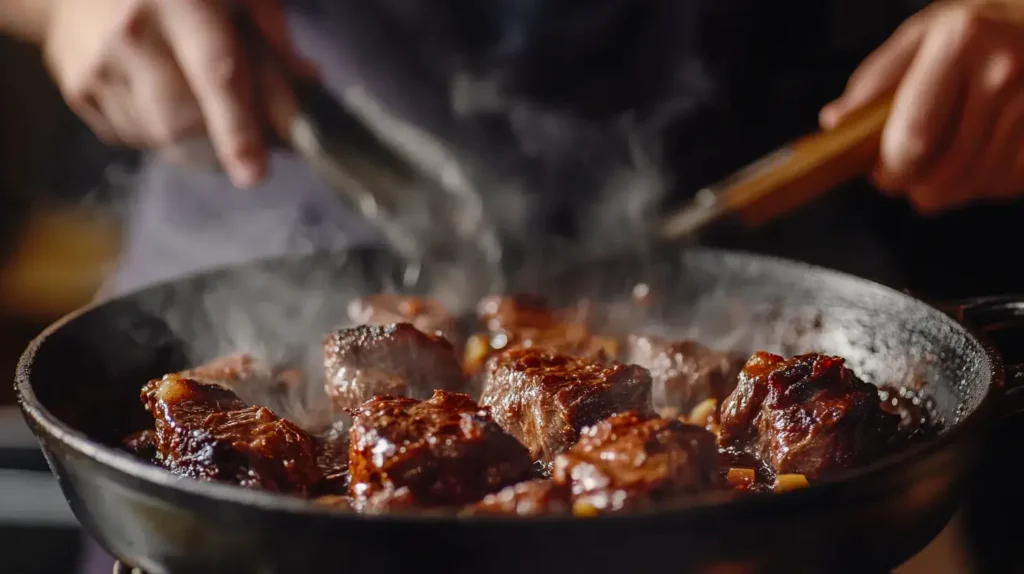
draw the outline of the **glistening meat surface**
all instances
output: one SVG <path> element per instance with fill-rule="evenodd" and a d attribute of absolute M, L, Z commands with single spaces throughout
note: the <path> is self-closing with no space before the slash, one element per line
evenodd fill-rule
<path fill-rule="evenodd" d="M 405 490 L 410 503 L 419 506 L 456 505 L 478 501 L 487 494 L 526 478 L 531 472 L 532 462 L 526 449 L 492 420 L 489 411 L 464 394 L 436 391 L 430 399 L 423 401 L 400 397 L 378 396 L 352 411 L 354 420 L 350 435 L 349 468 L 351 482 L 350 493 L 357 500 Z"/>
<path fill-rule="evenodd" d="M 579 514 L 615 512 L 648 507 L 654 504 L 703 493 L 720 486 L 715 437 L 705 429 L 675 420 L 630 411 L 618 414 L 584 430 L 579 441 L 569 451 L 555 458 L 552 476 L 555 483 L 571 485 L 574 512 Z"/>
<path fill-rule="evenodd" d="M 721 448 L 741 450 L 757 457 L 778 474 L 802 474 L 812 479 L 827 477 L 881 457 L 896 433 L 899 417 L 883 410 L 877 387 L 861 380 L 845 366 L 842 358 L 818 354 L 799 355 L 787 360 L 780 356 L 762 352 L 756 354 L 749 360 L 741 373 L 738 386 L 722 405 L 719 441 Z"/>
<path fill-rule="evenodd" d="M 284 492 L 306 493 L 321 480 L 322 474 L 317 463 L 317 445 L 310 435 L 289 421 L 280 418 L 267 408 L 248 405 L 231 391 L 220 386 L 175 375 L 168 375 L 144 385 L 141 396 L 145 408 L 155 419 L 155 439 L 156 461 L 174 473 L 202 480 L 226 481 L 244 486 Z"/>
<path fill-rule="evenodd" d="M 408 323 L 397 323 L 383 326 L 363 325 L 336 331 L 326 336 L 324 344 L 325 390 L 336 406 L 343 408 L 355 408 L 376 395 L 388 395 L 427 399 L 435 389 L 461 391 L 464 387 L 461 369 L 450 343 L 439 336 L 425 334 Z"/>
<path fill-rule="evenodd" d="M 595 424 L 615 413 L 632 409 L 644 413 L 651 413 L 651 381 L 649 373 L 641 367 L 616 363 L 609 365 L 576 357 L 556 354 L 534 348 L 512 349 L 489 360 L 481 403 L 490 407 L 492 415 L 499 425 L 527 446 L 535 459 L 548 463 L 575 443 L 584 427 Z"/>

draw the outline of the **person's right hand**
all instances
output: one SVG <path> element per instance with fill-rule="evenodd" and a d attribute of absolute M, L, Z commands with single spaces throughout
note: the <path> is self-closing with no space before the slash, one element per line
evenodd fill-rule
<path fill-rule="evenodd" d="M 54 0 L 44 44 L 44 56 L 67 103 L 105 142 L 174 152 L 182 142 L 206 135 L 235 186 L 248 187 L 260 181 L 266 168 L 266 145 L 264 136 L 269 106 L 277 110 L 291 105 L 290 94 L 279 70 L 256 64 L 248 56 L 227 4 L 247 13 L 268 44 L 299 70 L 307 73 L 310 67 L 295 55 L 287 36 L 277 0 L 88 0 Z"/>

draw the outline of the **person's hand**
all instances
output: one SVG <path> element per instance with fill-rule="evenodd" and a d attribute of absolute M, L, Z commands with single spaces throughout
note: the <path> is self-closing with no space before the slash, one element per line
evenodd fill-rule
<path fill-rule="evenodd" d="M 1024 0 L 950 0 L 936 3 L 906 21 L 890 39 L 865 60 L 851 78 L 843 95 L 820 111 L 820 122 L 825 129 L 834 126 L 850 112 L 883 96 L 895 93 L 891 115 L 883 132 L 880 160 L 873 174 L 877 186 L 890 193 L 906 195 L 921 213 L 936 213 L 977 200 L 1003 200 L 1024 196 Z"/>
<path fill-rule="evenodd" d="M 289 64 L 308 73 L 308 67 L 292 51 L 277 0 L 237 0 L 230 9 L 224 0 L 54 0 L 43 48 L 48 66 L 68 104 L 104 142 L 183 153 L 182 142 L 207 137 L 235 186 L 248 187 L 262 179 L 266 166 L 265 127 L 269 109 L 289 105 L 290 94 L 279 70 L 250 60 L 232 15 L 245 12 L 272 48 L 285 56 Z"/>

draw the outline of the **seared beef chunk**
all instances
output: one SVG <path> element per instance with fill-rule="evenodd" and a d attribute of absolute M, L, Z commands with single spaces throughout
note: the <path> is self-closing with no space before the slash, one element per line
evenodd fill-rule
<path fill-rule="evenodd" d="M 538 479 L 519 483 L 505 488 L 498 492 L 488 495 L 480 502 L 464 510 L 463 515 L 477 516 L 486 515 L 509 516 L 531 516 L 565 514 L 570 511 L 570 491 L 567 486 L 550 481 Z"/>
<path fill-rule="evenodd" d="M 720 404 L 735 387 L 738 374 L 743 365 L 743 360 L 730 354 L 712 350 L 696 342 L 683 340 L 673 341 L 659 337 L 630 335 L 627 340 L 625 362 L 642 366 L 650 371 L 652 379 L 652 396 L 655 409 L 672 409 L 678 414 L 686 415 L 703 400 L 713 398 Z"/>
<path fill-rule="evenodd" d="M 546 463 L 575 443 L 584 427 L 598 422 L 617 412 L 633 409 L 646 413 L 651 410 L 651 379 L 649 373 L 641 367 L 616 363 L 607 365 L 581 358 L 554 354 L 537 348 L 517 348 L 496 356 L 488 364 L 481 403 L 491 407 L 494 418 L 502 427 L 529 448 L 533 457 Z"/>
<path fill-rule="evenodd" d="M 406 396 L 419 399 L 428 398 L 434 389 L 463 390 L 461 369 L 449 342 L 440 337 L 425 334 L 407 322 L 384 326 L 362 325 L 337 331 L 327 336 L 324 344 L 326 380 L 324 388 L 334 403 L 341 408 L 354 408 L 376 395 Z"/>
<path fill-rule="evenodd" d="M 754 354 L 741 372 L 738 386 L 722 405 L 719 441 L 720 447 L 745 451 L 757 457 L 779 474 L 802 474 L 812 479 L 825 477 L 874 459 L 884 452 L 898 425 L 899 417 L 882 409 L 877 387 L 857 378 L 844 364 L 843 359 L 819 354 L 805 354 L 788 359 L 762 352 Z"/>
<path fill-rule="evenodd" d="M 436 391 L 427 402 L 402 397 L 378 396 L 353 411 L 353 426 L 350 432 L 349 468 L 351 481 L 350 494 L 358 499 L 364 499 L 381 492 L 396 492 L 405 487 L 417 506 L 459 505 L 479 500 L 485 495 L 526 477 L 533 468 L 528 451 L 494 422 L 486 408 L 480 406 L 466 394 Z"/>
<path fill-rule="evenodd" d="M 143 387 L 141 398 L 147 411 L 155 417 L 156 461 L 175 473 L 203 480 L 218 480 L 275 491 L 305 493 L 321 479 L 321 473 L 317 464 L 317 449 L 314 439 L 291 422 L 278 418 L 271 410 L 257 406 L 249 406 L 231 391 L 220 386 L 174 375 L 169 375 L 152 381 Z"/>
<path fill-rule="evenodd" d="M 528 347 L 541 348 L 553 352 L 587 358 L 604 362 L 612 360 L 618 353 L 618 342 L 613 338 L 592 335 L 581 315 L 587 315 L 585 308 L 571 310 L 553 311 L 541 299 L 532 296 L 518 295 L 514 296 L 490 296 L 482 299 L 478 307 L 478 318 L 485 324 L 486 332 L 475 335 L 467 342 L 463 363 L 466 373 L 478 373 L 488 358 L 498 352 L 517 347 Z"/>
<path fill-rule="evenodd" d="M 352 301 L 348 307 L 349 319 L 356 324 L 366 324 L 382 326 L 398 323 L 410 323 L 423 333 L 442 336 L 457 348 L 461 348 L 462 338 L 457 320 L 439 302 L 429 299 L 390 294 L 377 294 L 363 297 Z"/>
<path fill-rule="evenodd" d="M 151 462 L 156 456 L 156 437 L 153 429 L 149 429 L 131 434 L 122 441 L 124 448 L 138 457 Z"/>
<path fill-rule="evenodd" d="M 717 463 L 718 454 L 713 435 L 704 429 L 673 419 L 664 419 L 632 411 L 618 414 L 584 430 L 578 443 L 555 459 L 552 479 L 558 483 L 571 485 L 574 513 L 584 515 L 642 508 L 658 502 L 676 499 L 710 490 L 718 486 L 720 479 Z"/>

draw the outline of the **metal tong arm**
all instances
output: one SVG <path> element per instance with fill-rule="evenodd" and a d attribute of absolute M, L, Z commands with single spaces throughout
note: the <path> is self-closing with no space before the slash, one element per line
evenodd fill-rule
<path fill-rule="evenodd" d="M 274 126 L 276 143 L 289 148 L 299 154 L 350 209 L 355 210 L 377 227 L 396 250 L 409 257 L 420 257 L 423 245 L 398 222 L 403 194 L 430 184 L 429 177 L 400 155 L 372 131 L 363 120 L 349 110 L 319 80 L 298 75 L 286 65 L 285 58 L 268 44 L 246 14 L 237 14 L 234 19 L 246 47 L 254 57 L 278 68 L 291 88 L 296 104 L 294 114 L 284 126 Z"/>

